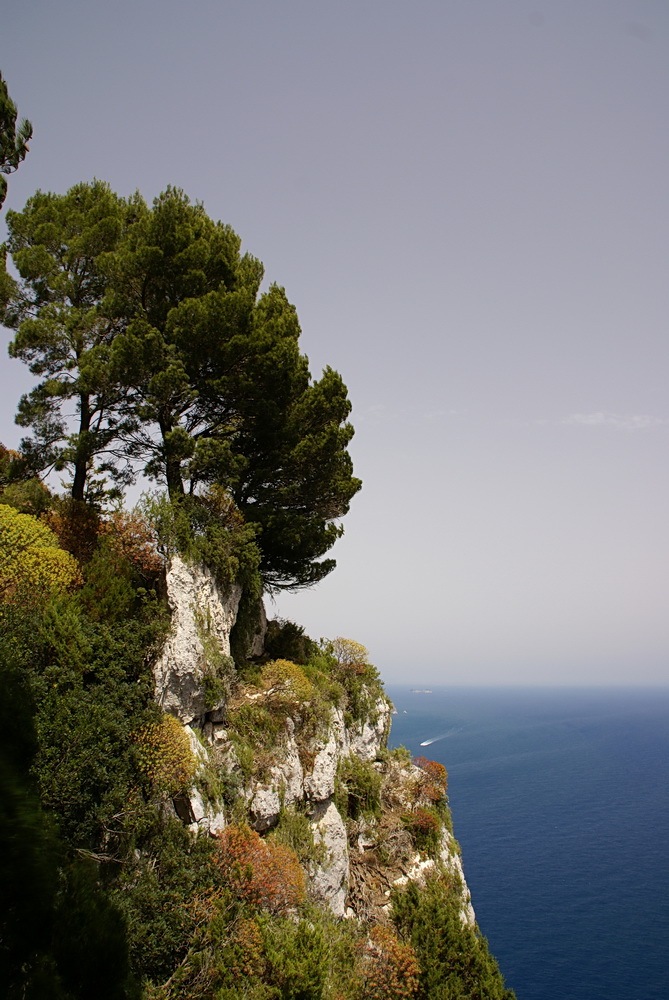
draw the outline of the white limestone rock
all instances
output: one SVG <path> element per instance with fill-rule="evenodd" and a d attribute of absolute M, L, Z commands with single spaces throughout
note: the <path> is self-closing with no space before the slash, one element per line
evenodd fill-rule
<path fill-rule="evenodd" d="M 203 639 L 212 644 L 220 655 L 230 656 L 230 633 L 236 619 L 241 592 L 239 585 L 232 585 L 226 594 L 221 590 L 210 570 L 203 566 L 186 564 L 179 556 L 173 556 L 168 565 L 166 577 L 168 601 L 171 613 L 171 630 L 154 667 L 156 699 L 163 709 L 187 723 L 203 717 L 208 709 L 219 707 L 206 704 L 203 670 L 206 666 L 207 656 Z"/>
<path fill-rule="evenodd" d="M 319 802 L 327 800 L 334 794 L 336 774 L 341 754 L 341 749 L 344 743 L 343 732 L 343 720 L 340 713 L 333 709 L 326 739 L 315 747 L 316 752 L 311 773 L 304 775 L 304 796 L 314 802 Z"/>
<path fill-rule="evenodd" d="M 255 783 L 251 791 L 250 800 L 251 825 L 259 832 L 269 829 L 277 822 L 282 804 L 286 806 L 302 800 L 303 794 L 304 774 L 295 739 L 291 732 L 288 737 L 280 755 L 280 759 L 271 767 L 269 780 L 262 783 Z"/>
<path fill-rule="evenodd" d="M 461 894 L 462 906 L 460 912 L 460 920 L 464 926 L 474 927 L 476 918 L 471 900 L 471 896 L 465 878 L 460 856 L 455 849 L 454 839 L 448 830 L 444 830 L 442 834 L 442 842 L 439 854 L 439 861 L 446 867 L 458 875 L 461 886 Z M 436 868 L 436 862 L 431 858 L 425 858 L 417 853 L 412 859 L 406 874 L 394 880 L 393 884 L 397 886 L 403 886 L 412 881 L 424 884 L 425 878 Z"/>
<path fill-rule="evenodd" d="M 320 902 L 328 907 L 335 916 L 344 916 L 349 878 L 349 859 L 347 838 L 345 825 L 333 801 L 317 803 L 310 818 L 313 828 L 315 846 L 323 845 L 327 853 L 327 859 L 322 865 L 313 867 L 310 877 L 310 893 Z"/>
<path fill-rule="evenodd" d="M 368 762 L 377 758 L 381 749 L 385 746 L 390 727 L 392 706 L 388 698 L 382 697 L 376 703 L 370 718 L 365 719 L 362 723 L 356 723 L 347 731 L 348 743 L 348 753 Z"/>

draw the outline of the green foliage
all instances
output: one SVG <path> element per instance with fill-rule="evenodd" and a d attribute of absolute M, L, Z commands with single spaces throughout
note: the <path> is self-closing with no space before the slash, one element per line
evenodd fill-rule
<path fill-rule="evenodd" d="M 103 315 L 101 306 L 107 283 L 100 266 L 102 255 L 115 249 L 140 205 L 119 198 L 101 181 L 73 186 L 64 196 L 37 191 L 21 213 L 7 212 L 8 246 L 21 279 L 5 311 L 4 324 L 16 332 L 9 354 L 24 361 L 41 382 L 20 400 L 17 423 L 33 429 L 33 436 L 22 441 L 22 450 L 34 471 L 71 469 L 73 476 L 71 491 L 73 499 L 84 500 L 93 461 L 103 458 L 99 469 L 121 487 L 133 478 L 118 441 L 132 433 L 135 418 L 127 408 L 127 392 L 111 367 L 111 346 L 116 333 L 114 323 Z M 72 402 L 76 406 L 77 422 L 73 432 L 66 414 Z"/>
<path fill-rule="evenodd" d="M 90 601 L 77 594 L 60 594 L 42 603 L 17 606 L 6 602 L 2 608 L 3 640 L 23 669 L 35 701 L 35 722 L 39 748 L 33 765 L 43 806 L 58 815 L 61 831 L 69 843 L 107 855 L 129 851 L 131 835 L 123 833 L 143 807 L 139 790 L 143 780 L 137 764 L 133 733 L 154 715 L 153 680 L 147 661 L 147 652 L 160 642 L 165 630 L 165 616 L 154 602 L 133 595 L 132 604 L 120 618 L 110 605 L 107 621 L 91 611 Z"/>
<path fill-rule="evenodd" d="M 271 659 L 285 659 L 301 665 L 307 664 L 311 658 L 318 654 L 318 646 L 306 635 L 303 627 L 291 621 L 284 619 L 277 619 L 268 621 L 264 644 L 265 653 Z"/>
<path fill-rule="evenodd" d="M 296 923 L 285 918 L 262 924 L 268 971 L 267 976 L 269 983 L 277 989 L 278 996 L 287 1000 L 322 1000 L 329 975 L 330 951 L 323 923 L 304 919 Z"/>
<path fill-rule="evenodd" d="M 0 73 L 0 208 L 4 202 L 7 191 L 7 183 L 4 175 L 14 172 L 25 158 L 29 150 L 28 143 L 32 136 L 32 124 L 25 118 L 17 125 L 18 112 L 15 104 L 10 97 L 6 83 Z"/>
<path fill-rule="evenodd" d="M 352 640 L 339 637 L 334 640 L 321 640 L 322 654 L 329 659 L 331 674 L 344 690 L 345 716 L 348 725 L 368 719 L 375 721 L 378 713 L 377 706 L 379 701 L 388 701 L 378 670 L 368 662 L 368 651 L 363 645 Z"/>
<path fill-rule="evenodd" d="M 18 452 L 6 448 L 0 443 L 0 502 L 13 507 L 21 513 L 37 516 L 49 508 L 52 499 L 48 490 L 38 478 L 33 476 L 26 470 L 25 463 Z"/>
<path fill-rule="evenodd" d="M 410 813 L 402 816 L 402 820 L 406 828 L 411 834 L 416 848 L 434 858 L 438 857 L 443 827 L 442 819 L 436 809 L 432 808 L 417 807 Z"/>
<path fill-rule="evenodd" d="M 37 745 L 32 723 L 33 706 L 26 683 L 25 673 L 10 666 L 4 649 L 0 669 L 3 697 L 0 701 L 0 793 L 3 803 L 0 825 L 0 882 L 3 888 L 3 905 L 0 915 L 0 976 L 2 995 L 35 998 L 47 996 L 62 1000 L 84 1000 L 92 995 L 116 1000 L 138 996 L 130 978 L 125 929 L 119 913 L 101 891 L 91 866 L 67 851 L 53 820 L 42 810 L 29 769 Z"/>
<path fill-rule="evenodd" d="M 427 880 L 424 886 L 411 882 L 404 888 L 393 892 L 391 896 L 392 919 L 401 937 L 412 944 L 421 969 L 417 1000 L 515 1000 L 515 994 L 506 988 L 494 958 L 489 953 L 486 941 L 473 929 L 463 923 L 461 917 L 462 902 L 459 882 L 454 876 L 445 874 Z"/>
<path fill-rule="evenodd" d="M 354 756 L 341 759 L 338 770 L 335 797 L 336 803 L 341 814 L 355 820 L 364 817 L 379 817 L 381 805 L 381 775 L 376 771 L 371 763 Z"/>
<path fill-rule="evenodd" d="M 61 549 L 54 534 L 42 522 L 27 514 L 23 514 L 7 504 L 0 504 L 0 599 L 21 602 L 27 604 L 48 599 L 50 595 L 65 591 L 77 582 L 79 575 L 77 563 L 70 554 Z"/>
<path fill-rule="evenodd" d="M 143 727 L 137 735 L 138 761 L 140 771 L 145 774 L 153 790 L 159 795 L 164 794 L 172 797 L 185 790 L 193 783 L 197 767 L 197 761 L 187 734 L 179 720 L 172 716 L 166 714 L 158 721 L 149 723 Z"/>
<path fill-rule="evenodd" d="M 167 980 L 189 951 L 201 919 L 197 902 L 210 895 L 216 882 L 212 859 L 215 848 L 214 842 L 204 837 L 194 838 L 177 820 L 162 820 L 156 815 L 151 824 L 145 826 L 137 842 L 140 850 L 128 858 L 121 868 L 111 894 L 115 903 L 123 912 L 127 925 L 132 966 L 136 973 L 158 984 Z"/>
<path fill-rule="evenodd" d="M 158 548 L 167 556 L 178 554 L 193 562 L 206 565 L 217 577 L 223 588 L 240 582 L 252 596 L 259 594 L 258 568 L 260 557 L 253 525 L 246 524 L 228 495 L 217 489 L 213 489 L 203 496 L 192 496 L 174 500 L 167 495 L 144 495 L 139 510 L 155 530 Z"/>
<path fill-rule="evenodd" d="M 321 865 L 326 861 L 327 851 L 323 844 L 316 844 L 314 838 L 313 827 L 307 816 L 293 807 L 288 807 L 281 810 L 278 822 L 268 836 L 268 840 L 275 840 L 291 849 L 305 867 L 314 864 Z"/>
<path fill-rule="evenodd" d="M 268 692 L 272 708 L 285 711 L 300 708 L 314 698 L 316 693 L 313 685 L 306 675 L 302 667 L 287 660 L 280 659 L 271 661 L 264 666 L 261 673 L 261 683 L 264 689 Z"/>
<path fill-rule="evenodd" d="M 388 751 L 388 757 L 392 760 L 400 764 L 405 765 L 412 763 L 412 756 L 410 751 L 403 745 L 400 745 Z"/>
<path fill-rule="evenodd" d="M 88 616 L 96 621 L 119 622 L 126 619 L 137 597 L 134 581 L 133 567 L 114 548 L 109 539 L 104 537 L 99 540 L 91 558 L 84 568 L 84 585 L 79 593 L 79 600 L 85 608 Z"/>
<path fill-rule="evenodd" d="M 292 588 L 314 584 L 334 567 L 333 559 L 322 559 L 342 532 L 339 522 L 361 484 L 353 475 L 348 446 L 352 436 L 346 387 L 338 374 L 327 367 L 319 381 L 313 381 L 299 346 L 300 329 L 295 310 L 278 285 L 259 295 L 263 268 L 255 258 L 240 253 L 241 241 L 230 227 L 211 221 L 200 204 L 193 205 L 182 191 L 170 187 L 148 207 L 138 195 L 129 201 L 117 198 L 102 181 L 78 185 L 63 196 L 37 192 L 22 213 L 8 213 L 9 246 L 22 281 L 14 288 L 9 278 L 2 287 L 10 299 L 3 322 L 17 333 L 9 349 L 43 380 L 21 400 L 17 420 L 34 431 L 22 444 L 24 457 L 33 470 L 72 469 L 72 496 L 79 501 L 106 487 L 91 487 L 91 469 L 112 478 L 111 494 L 133 479 L 140 461 L 146 474 L 165 482 L 171 499 L 211 495 L 211 487 L 232 500 L 251 532 L 261 531 L 260 569 L 266 586 Z M 215 520 L 202 532 L 194 509 L 188 517 L 205 550 L 202 557 L 232 577 L 226 566 L 225 540 L 215 533 Z M 73 432 L 64 413 L 73 400 L 79 421 Z"/>

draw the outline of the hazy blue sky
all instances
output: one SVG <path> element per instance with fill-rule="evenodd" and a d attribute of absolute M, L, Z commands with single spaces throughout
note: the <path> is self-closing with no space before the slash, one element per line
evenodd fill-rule
<path fill-rule="evenodd" d="M 669 4 L 664 0 L 192 0 L 188 5 L 170 0 L 23 0 L 4 5 L 0 63 L 11 93 L 36 130 L 29 156 L 10 183 L 7 207 L 20 208 L 37 187 L 60 192 L 97 175 L 125 195 L 137 188 L 150 200 L 170 182 L 204 203 L 210 215 L 230 223 L 297 306 L 314 375 L 327 363 L 342 372 L 354 405 L 353 459 L 365 485 L 348 514 L 336 572 L 313 591 L 280 598 L 278 612 L 302 622 L 313 637 L 344 635 L 365 643 L 386 680 L 438 683 L 667 683 L 669 646 L 668 286 L 669 202 Z M 12 423 L 17 397 L 30 382 L 19 362 L 2 361 L 0 440 L 15 445 L 20 435 Z"/>

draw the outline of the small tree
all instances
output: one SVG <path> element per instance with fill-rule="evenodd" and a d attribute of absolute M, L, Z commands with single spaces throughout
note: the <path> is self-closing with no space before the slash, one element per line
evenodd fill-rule
<path fill-rule="evenodd" d="M 369 656 L 367 648 L 363 645 L 353 640 L 341 637 L 337 637 L 332 641 L 331 646 L 332 652 L 336 659 L 340 667 L 360 673 L 364 673 L 369 664 Z"/>

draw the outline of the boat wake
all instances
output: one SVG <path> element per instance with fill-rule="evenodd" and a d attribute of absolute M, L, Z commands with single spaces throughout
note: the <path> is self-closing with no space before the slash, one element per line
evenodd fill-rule
<path fill-rule="evenodd" d="M 430 745 L 445 738 L 447 738 L 461 731 L 462 727 L 458 727 L 451 729 L 445 733 L 438 736 L 429 739 L 424 741 L 419 744 L 422 748 Z"/>

